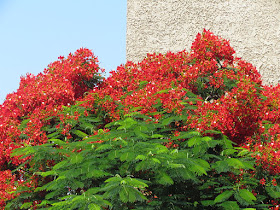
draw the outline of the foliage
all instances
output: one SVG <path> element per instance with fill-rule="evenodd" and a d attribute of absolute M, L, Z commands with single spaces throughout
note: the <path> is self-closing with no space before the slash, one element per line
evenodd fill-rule
<path fill-rule="evenodd" d="M 38 173 L 43 181 L 47 176 L 51 181 L 37 188 L 35 193 L 31 192 L 23 193 L 10 204 L 14 208 L 19 208 L 18 204 L 25 201 L 26 197 L 34 198 L 39 192 L 44 193 L 44 199 L 38 207 L 54 209 L 89 209 L 94 205 L 96 209 L 109 206 L 113 209 L 173 209 L 209 209 L 218 208 L 230 201 L 235 205 L 256 207 L 266 199 L 261 194 L 253 195 L 251 191 L 256 189 L 259 181 L 251 176 L 250 172 L 254 170 L 254 161 L 247 150 L 240 148 L 233 147 L 231 141 L 225 136 L 220 134 L 215 138 L 201 135 L 198 131 L 192 131 L 176 133 L 175 123 L 186 119 L 185 115 L 166 114 L 156 123 L 138 112 L 134 112 L 123 119 L 109 123 L 106 127 L 111 129 L 107 133 L 100 129 L 98 134 L 86 138 L 82 141 L 75 141 L 67 143 L 56 139 L 49 139 L 50 143 L 18 150 L 13 155 L 32 155 L 34 162 L 46 164 L 49 158 L 41 159 L 51 154 L 54 160 L 58 160 L 62 153 L 65 158 L 50 169 L 39 173 L 34 168 L 29 170 L 30 174 Z M 240 176 L 240 169 L 244 170 L 239 181 L 235 181 L 235 176 Z M 167 148 L 168 143 L 173 141 L 175 146 Z"/>
<path fill-rule="evenodd" d="M 279 176 L 279 86 L 273 87 L 263 85 L 259 73 L 252 65 L 239 58 L 233 57 L 234 51 L 227 41 L 205 30 L 202 34 L 198 34 L 194 42 L 190 54 L 185 51 L 176 53 L 156 54 L 148 54 L 144 60 L 138 63 L 129 62 L 118 67 L 108 78 L 101 80 L 97 59 L 88 49 L 81 49 L 65 58 L 61 57 L 49 66 L 43 73 L 36 76 L 28 75 L 22 79 L 18 91 L 9 95 L 0 109 L 0 135 L 1 139 L 0 150 L 0 205 L 9 209 L 207 209 L 278 209 L 280 195 Z"/>

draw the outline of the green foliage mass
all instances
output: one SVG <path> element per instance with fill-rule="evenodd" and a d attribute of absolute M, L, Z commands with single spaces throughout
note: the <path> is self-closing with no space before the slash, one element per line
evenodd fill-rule
<path fill-rule="evenodd" d="M 196 131 L 191 130 L 175 134 L 177 124 L 185 121 L 187 117 L 186 112 L 179 114 L 165 112 L 159 107 L 158 109 L 163 117 L 159 120 L 134 112 L 125 116 L 120 120 L 111 122 L 105 126 L 109 131 L 97 128 L 104 123 L 104 112 L 92 112 L 87 116 L 83 115 L 85 109 L 78 105 L 64 108 L 64 114 L 82 113 L 78 120 L 71 119 L 68 123 L 72 125 L 70 132 L 74 137 L 71 142 L 66 142 L 57 125 L 61 123 L 59 119 L 55 119 L 53 124 L 45 128 L 49 134 L 49 142 L 43 145 L 21 148 L 16 150 L 13 155 L 33 158 L 28 162 L 31 166 L 26 174 L 37 177 L 39 187 L 34 192 L 22 187 L 17 190 L 22 193 L 15 199 L 8 202 L 6 209 L 28 209 L 36 201 L 41 200 L 36 209 L 88 209 L 92 210 L 107 209 L 227 209 L 264 209 L 270 207 L 263 202 L 270 196 L 279 197 L 280 192 L 278 187 L 269 187 L 260 194 L 255 195 L 251 192 L 259 186 L 259 180 L 250 176 L 250 171 L 254 171 L 254 160 L 249 152 L 243 148 L 235 147 L 229 139 L 217 131 L 206 131 L 213 134 L 213 137 L 206 136 Z M 196 107 L 186 107 L 185 111 L 191 109 Z M 242 175 L 242 179 L 237 182 L 236 179 Z M 54 161 L 50 167 L 49 161 Z"/>

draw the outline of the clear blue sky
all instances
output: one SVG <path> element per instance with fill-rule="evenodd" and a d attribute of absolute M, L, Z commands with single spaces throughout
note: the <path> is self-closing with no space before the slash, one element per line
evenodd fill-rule
<path fill-rule="evenodd" d="M 125 60 L 126 20 L 126 0 L 0 0 L 0 104 L 3 102 L 7 94 L 17 90 L 21 76 L 29 72 L 36 75 L 44 70 L 48 64 L 56 60 L 61 55 L 66 56 L 70 53 L 82 47 L 91 49 L 99 59 L 101 67 L 106 69 L 107 73 L 126 61 Z"/>

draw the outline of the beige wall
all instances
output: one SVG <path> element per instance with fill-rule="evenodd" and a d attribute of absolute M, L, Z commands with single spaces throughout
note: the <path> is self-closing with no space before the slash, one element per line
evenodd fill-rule
<path fill-rule="evenodd" d="M 146 53 L 153 52 L 179 51 L 185 49 L 189 51 L 197 33 L 202 32 L 204 28 L 208 29 L 217 35 L 229 40 L 236 52 L 236 56 L 241 57 L 255 65 L 263 77 L 265 84 L 277 84 L 280 80 L 280 0 L 127 0 L 127 31 L 126 52 L 127 60 L 138 62 L 145 57 Z"/>

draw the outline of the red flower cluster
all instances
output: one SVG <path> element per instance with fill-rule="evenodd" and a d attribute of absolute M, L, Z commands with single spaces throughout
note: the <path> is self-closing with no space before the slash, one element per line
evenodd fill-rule
<path fill-rule="evenodd" d="M 15 191 L 16 187 L 14 185 L 14 181 L 15 177 L 12 174 L 10 170 L 5 170 L 7 171 L 0 171 L 0 207 L 4 207 L 5 205 L 5 201 L 13 198 L 12 194 L 9 192 Z"/>
<path fill-rule="evenodd" d="M 259 132 L 260 122 L 261 124 L 262 106 L 261 100 L 259 94 L 254 85 L 246 80 L 243 80 L 238 83 L 236 88 L 232 89 L 232 91 L 227 93 L 220 98 L 216 100 L 211 103 L 205 102 L 201 104 L 195 112 L 196 115 L 191 117 L 189 127 L 199 129 L 200 131 L 207 130 L 220 130 L 232 140 L 239 144 L 244 143 L 247 136 L 253 136 L 257 132 Z"/>
<path fill-rule="evenodd" d="M 229 61 L 230 65 L 232 63 L 233 59 L 233 54 L 235 53 L 234 49 L 230 46 L 229 41 L 213 35 L 214 34 L 204 29 L 203 33 L 202 34 L 198 34 L 195 40 L 192 45 L 191 49 L 194 56 L 195 57 L 200 60 L 216 60 L 216 59 Z"/>
<path fill-rule="evenodd" d="M 111 72 L 111 76 L 104 81 L 100 88 L 93 89 L 83 100 L 86 102 L 86 106 L 94 108 L 93 104 L 98 103 L 109 113 L 112 118 L 119 118 L 121 114 L 127 113 L 133 108 L 141 107 L 141 113 L 152 113 L 158 111 L 155 106 L 157 103 L 161 103 L 163 108 L 169 112 L 174 111 L 180 113 L 183 108 L 182 100 L 188 100 L 185 89 L 189 90 L 205 101 L 203 102 L 197 102 L 198 109 L 194 111 L 196 115 L 191 115 L 184 129 L 194 128 L 202 131 L 210 129 L 220 130 L 236 142 L 241 143 L 245 141 L 244 137 L 253 135 L 259 127 L 259 118 L 262 107 L 259 91 L 255 88 L 254 84 L 261 85 L 260 75 L 252 65 L 238 58 L 234 59 L 233 55 L 234 51 L 230 46 L 229 42 L 214 35 L 210 31 L 205 31 L 201 34 L 199 34 L 193 44 L 191 53 L 183 52 L 162 54 L 150 54 L 141 62 L 137 64 L 129 62 L 122 66 L 118 67 L 117 71 Z M 224 81 L 235 83 L 235 88 L 228 88 L 228 84 Z M 116 108 L 120 105 L 123 106 L 122 113 Z M 203 97 L 205 92 L 209 93 L 207 97 Z M 223 93 L 218 96 L 218 92 Z M 191 101 L 188 105 L 192 105 Z"/>

